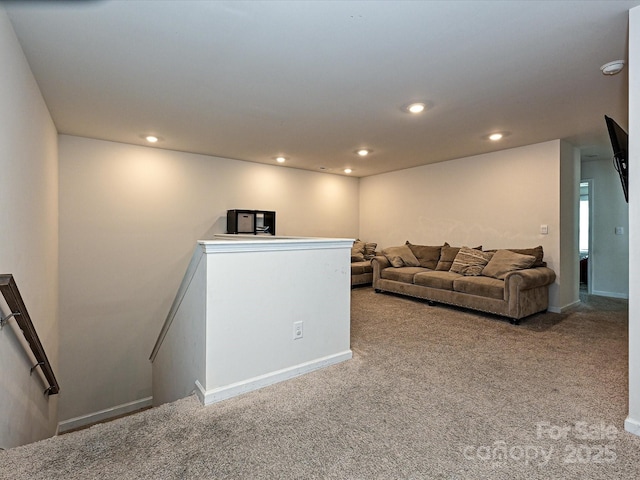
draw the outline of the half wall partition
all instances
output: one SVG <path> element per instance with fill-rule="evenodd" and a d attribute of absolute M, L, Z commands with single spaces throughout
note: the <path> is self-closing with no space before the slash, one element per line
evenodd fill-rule
<path fill-rule="evenodd" d="M 153 364 L 153 404 L 157 405 L 183 398 L 195 391 L 203 404 L 209 404 L 349 359 L 353 356 L 350 347 L 350 250 L 353 240 L 291 237 L 261 237 L 237 235 L 217 235 L 215 240 L 198 242 L 183 280 L 150 358 Z"/>

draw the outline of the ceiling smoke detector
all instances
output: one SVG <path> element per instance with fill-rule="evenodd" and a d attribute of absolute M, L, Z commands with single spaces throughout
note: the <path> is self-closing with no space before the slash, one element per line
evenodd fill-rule
<path fill-rule="evenodd" d="M 625 62 L 624 60 L 617 60 L 605 64 L 600 67 L 600 69 L 604 75 L 613 75 L 617 74 L 624 68 Z"/>

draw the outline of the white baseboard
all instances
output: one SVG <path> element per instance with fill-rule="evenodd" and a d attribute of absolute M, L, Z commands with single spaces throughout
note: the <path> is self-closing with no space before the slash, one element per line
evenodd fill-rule
<path fill-rule="evenodd" d="M 152 406 L 152 397 L 148 397 L 141 399 L 85 415 L 73 418 L 58 423 L 58 433 L 62 433 L 111 418 L 121 415 L 133 412 L 140 409 Z"/>
<path fill-rule="evenodd" d="M 549 306 L 547 310 L 553 313 L 564 313 L 569 309 L 581 303 L 580 299 L 562 307 Z M 615 298 L 628 299 L 628 295 L 612 292 L 594 291 L 590 294 L 600 296 Z"/>
<path fill-rule="evenodd" d="M 627 294 L 615 292 L 610 292 L 593 290 L 591 293 L 593 295 L 607 297 L 613 298 L 628 299 L 629 295 Z"/>
<path fill-rule="evenodd" d="M 632 417 L 628 417 L 625 421 L 624 426 L 626 431 L 637 436 L 640 436 L 640 421 L 630 418 Z"/>
<path fill-rule="evenodd" d="M 243 381 L 209 390 L 206 390 L 198 380 L 196 380 L 196 393 L 200 401 L 204 405 L 208 405 L 228 399 L 238 395 L 252 391 L 277 383 L 323 368 L 348 360 L 352 358 L 352 350 L 347 351 L 308 362 L 248 379 Z"/>
<path fill-rule="evenodd" d="M 554 309 L 549 308 L 549 311 L 551 311 L 554 313 L 564 313 L 571 308 L 581 303 L 580 299 L 577 300 L 564 306 L 560 308 L 554 307 Z"/>

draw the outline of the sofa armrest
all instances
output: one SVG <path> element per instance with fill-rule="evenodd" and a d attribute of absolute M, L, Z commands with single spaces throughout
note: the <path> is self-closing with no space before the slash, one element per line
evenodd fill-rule
<path fill-rule="evenodd" d="M 377 255 L 371 261 L 374 269 L 375 271 L 376 267 L 380 270 L 390 267 L 391 265 L 389 261 L 385 256 Z"/>
<path fill-rule="evenodd" d="M 520 290 L 525 290 L 537 287 L 549 285 L 555 281 L 556 275 L 554 271 L 547 267 L 537 267 L 509 272 L 505 277 L 505 285 L 508 289 L 508 284 L 513 284 Z"/>
<path fill-rule="evenodd" d="M 373 268 L 372 283 L 373 288 L 376 289 L 378 282 L 381 278 L 381 271 L 386 268 L 390 267 L 391 265 L 388 259 L 384 256 L 379 256 L 374 257 L 371 261 L 372 267 Z"/>
<path fill-rule="evenodd" d="M 505 278 L 505 299 L 508 303 L 508 316 L 513 319 L 517 320 L 532 314 L 546 310 L 549 302 L 549 285 L 555 281 L 556 275 L 554 271 L 547 267 L 537 267 L 508 273 Z"/>

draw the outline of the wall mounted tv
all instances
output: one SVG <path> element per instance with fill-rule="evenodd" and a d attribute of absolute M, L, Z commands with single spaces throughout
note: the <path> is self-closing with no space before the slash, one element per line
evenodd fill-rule
<path fill-rule="evenodd" d="M 619 174 L 625 199 L 628 204 L 628 135 L 613 119 L 605 115 L 605 118 L 614 155 L 613 159 L 615 169 Z"/>

